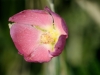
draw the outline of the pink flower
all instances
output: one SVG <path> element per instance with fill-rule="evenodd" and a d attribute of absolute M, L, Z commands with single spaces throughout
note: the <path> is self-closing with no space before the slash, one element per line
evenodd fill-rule
<path fill-rule="evenodd" d="M 10 24 L 9 23 L 10 29 L 10 34 L 13 41 L 15 45 L 18 50 L 19 54 L 20 54 L 25 57 L 24 58 L 24 59 L 29 62 L 38 62 L 43 63 L 41 62 L 46 62 L 50 61 L 52 57 L 58 56 L 63 51 L 66 40 L 67 37 L 68 39 L 68 30 L 64 21 L 60 16 L 53 12 L 48 8 L 47 7 L 43 9 L 45 10 L 25 10 L 16 14 L 13 16 L 9 18 L 9 21 L 14 23 Z"/>

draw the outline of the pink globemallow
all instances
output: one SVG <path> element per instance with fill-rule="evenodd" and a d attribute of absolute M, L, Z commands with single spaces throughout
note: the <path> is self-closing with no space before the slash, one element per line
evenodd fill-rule
<path fill-rule="evenodd" d="M 44 10 L 25 10 L 16 14 L 8 19 L 10 20 L 8 21 L 13 22 L 9 24 L 10 30 L 10 34 L 13 41 L 15 45 L 15 46 L 18 50 L 19 54 L 20 54 L 25 57 L 24 58 L 24 59 L 29 62 L 38 62 L 43 63 L 41 62 L 46 62 L 50 61 L 53 57 L 58 56 L 63 51 L 66 40 L 67 37 L 68 39 L 68 30 L 64 21 L 60 16 L 50 10 L 49 8 L 45 7 Z"/>

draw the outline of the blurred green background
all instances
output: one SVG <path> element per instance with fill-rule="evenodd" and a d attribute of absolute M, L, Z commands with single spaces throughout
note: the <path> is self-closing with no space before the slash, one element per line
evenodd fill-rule
<path fill-rule="evenodd" d="M 50 3 L 48 2 L 51 0 L 0 0 L 0 75 L 100 75 L 100 0 L 54 0 L 53 4 L 54 6 L 55 12 L 65 19 L 66 22 L 69 30 L 69 38 L 67 39 L 65 48 L 61 55 L 52 59 L 53 60 L 47 63 L 29 63 L 24 60 L 22 56 L 18 54 L 17 50 L 14 45 L 11 39 L 9 31 L 8 22 L 9 17 L 23 10 L 28 9 L 42 9 L 46 6 L 50 7 Z"/>

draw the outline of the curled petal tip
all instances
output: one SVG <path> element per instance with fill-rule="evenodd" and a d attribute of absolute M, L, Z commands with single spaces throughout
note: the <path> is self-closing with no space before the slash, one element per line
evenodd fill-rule
<path fill-rule="evenodd" d="M 51 9 L 46 6 L 44 9 L 45 11 L 52 12 Z"/>
<path fill-rule="evenodd" d="M 56 44 L 55 45 L 54 50 L 55 48 L 54 52 L 50 52 L 51 55 L 53 56 L 57 56 L 62 53 L 63 50 L 66 42 L 66 35 L 63 35 L 59 36 L 59 38 Z"/>

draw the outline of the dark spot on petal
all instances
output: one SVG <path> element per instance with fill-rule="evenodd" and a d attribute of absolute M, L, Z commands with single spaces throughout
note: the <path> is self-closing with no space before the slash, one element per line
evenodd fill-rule
<path fill-rule="evenodd" d="M 32 25 L 31 25 L 32 27 L 34 26 Z"/>

